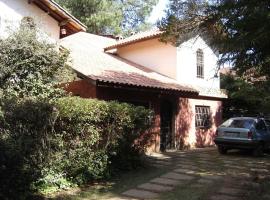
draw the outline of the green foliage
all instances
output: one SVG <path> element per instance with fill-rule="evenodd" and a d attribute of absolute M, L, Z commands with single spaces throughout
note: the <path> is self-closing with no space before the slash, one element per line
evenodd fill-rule
<path fill-rule="evenodd" d="M 1 161 L 0 180 L 1 187 L 0 188 L 0 199 L 25 199 L 33 182 L 41 177 L 41 169 L 48 166 L 50 151 L 47 147 L 52 136 L 53 135 L 47 134 L 51 131 L 51 127 L 55 118 L 51 107 L 48 103 L 26 100 L 27 101 L 6 100 L 1 102 L 2 104 L 3 117 L 0 123 L 0 157 Z"/>
<path fill-rule="evenodd" d="M 266 0 L 255 0 L 247 1 L 243 0 L 233 1 L 229 0 L 217 1 L 195 0 L 171 0 L 167 17 L 162 20 L 160 24 L 161 29 L 166 31 L 163 38 L 168 41 L 177 42 L 182 39 L 184 35 L 191 33 L 202 34 L 207 37 L 210 43 L 218 47 L 222 55 L 219 63 L 224 63 L 230 61 L 241 75 L 251 69 L 256 69 L 257 74 L 264 75 L 269 79 L 270 71 L 270 52 L 269 48 L 270 44 L 268 37 L 270 33 L 270 23 L 269 12 L 270 1 Z"/>
<path fill-rule="evenodd" d="M 69 74 L 64 72 L 70 71 L 66 65 L 68 54 L 66 51 L 58 51 L 55 45 L 47 42 L 38 31 L 32 28 L 22 26 L 18 31 L 13 33 L 7 39 L 0 39 L 0 94 L 7 96 L 13 96 L 21 98 L 26 97 L 30 97 L 51 98 L 63 95 L 63 91 L 55 85 L 62 81 L 60 80 L 58 74 Z"/>
<path fill-rule="evenodd" d="M 133 31 L 137 31 L 146 24 L 145 20 L 147 16 L 152 12 L 153 6 L 157 4 L 157 0 L 150 0 L 146 1 L 140 0 L 117 0 L 113 1 L 109 0 L 58 0 L 57 2 L 61 5 L 68 9 L 72 14 L 85 24 L 88 28 L 88 32 L 96 34 L 127 34 Z"/>
<path fill-rule="evenodd" d="M 269 115 L 270 111 L 270 97 L 269 82 L 258 82 L 252 83 L 238 77 L 229 75 L 221 75 L 221 88 L 228 90 L 228 99 L 224 103 L 224 107 L 223 111 L 224 115 L 224 118 L 229 118 L 235 116 L 242 116 L 240 115 L 246 116 L 251 115 L 249 116 L 261 115 L 259 114 Z"/>
<path fill-rule="evenodd" d="M 1 108 L 2 116 L 0 119 L 0 159 L 1 163 L 0 178 L 0 199 L 29 199 L 27 191 L 39 190 L 43 192 L 49 192 L 67 188 L 94 180 L 108 177 L 113 170 L 112 167 L 124 169 L 134 167 L 140 164 L 140 156 L 144 151 L 148 143 L 146 140 L 151 136 L 141 138 L 148 133 L 145 131 L 150 127 L 152 112 L 141 107 L 137 107 L 124 103 L 108 102 L 90 99 L 83 99 L 75 97 L 67 97 L 48 102 L 34 98 L 17 100 L 13 99 L 5 99 L 1 101 Z"/>

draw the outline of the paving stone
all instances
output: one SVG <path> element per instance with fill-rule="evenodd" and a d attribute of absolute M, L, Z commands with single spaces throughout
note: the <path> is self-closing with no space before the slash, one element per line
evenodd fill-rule
<path fill-rule="evenodd" d="M 202 184 L 199 183 L 195 184 L 191 184 L 190 187 L 193 188 L 200 188 L 205 187 L 205 184 Z"/>
<path fill-rule="evenodd" d="M 169 172 L 169 173 L 162 175 L 161 178 L 166 178 L 178 180 L 191 180 L 195 178 L 193 177 L 188 175 L 175 173 L 173 172 Z"/>
<path fill-rule="evenodd" d="M 180 165 L 186 166 L 193 166 L 195 164 L 192 162 L 193 163 L 183 162 L 180 161 L 180 163 L 178 160 L 177 165 L 178 165 L 182 166 Z"/>
<path fill-rule="evenodd" d="M 197 172 L 189 169 L 179 168 L 177 169 L 175 169 L 174 172 L 180 173 L 191 174 L 195 174 L 199 172 Z"/>
<path fill-rule="evenodd" d="M 161 161 L 156 161 L 154 162 L 155 164 L 166 165 L 167 166 L 173 164 L 171 162 Z"/>
<path fill-rule="evenodd" d="M 199 160 L 196 162 L 204 164 L 209 164 L 209 161 L 203 160 Z"/>
<path fill-rule="evenodd" d="M 234 162 L 229 160 L 220 160 L 227 164 L 234 164 Z"/>
<path fill-rule="evenodd" d="M 123 195 L 134 198 L 143 199 L 154 199 L 158 197 L 158 194 L 153 192 L 143 190 L 139 189 L 131 189 L 121 194 Z"/>
<path fill-rule="evenodd" d="M 213 182 L 213 180 L 211 180 L 202 178 L 198 180 L 198 183 L 205 184 L 212 184 Z"/>
<path fill-rule="evenodd" d="M 156 192 L 158 193 L 165 192 L 173 190 L 173 187 L 171 186 L 167 186 L 151 183 L 144 183 L 146 184 L 142 184 L 138 186 L 139 189 L 148 190 L 152 192 Z"/>
<path fill-rule="evenodd" d="M 217 192 L 219 193 L 228 195 L 235 196 L 245 193 L 245 190 L 233 188 L 225 187 L 223 188 L 222 188 Z"/>
<path fill-rule="evenodd" d="M 151 183 L 155 183 L 164 185 L 173 186 L 180 185 L 184 183 L 179 181 L 180 180 L 175 180 L 164 178 L 157 178 L 150 180 Z"/>
<path fill-rule="evenodd" d="M 258 183 L 249 181 L 242 181 L 242 183 L 241 181 L 239 185 L 244 188 L 246 187 L 250 187 L 254 189 L 258 189 L 262 186 Z"/>
<path fill-rule="evenodd" d="M 222 179 L 222 177 L 221 176 L 213 175 L 202 175 L 201 177 L 205 179 L 216 180 Z"/>
<path fill-rule="evenodd" d="M 228 168 L 236 169 L 245 170 L 248 168 L 244 166 L 230 165 L 232 164 L 225 164 L 224 166 Z"/>
<path fill-rule="evenodd" d="M 192 170 L 197 169 L 198 169 L 198 167 L 193 165 L 182 164 L 178 164 L 175 166 L 187 169 L 194 169 Z"/>
<path fill-rule="evenodd" d="M 184 154 L 180 154 L 182 155 L 177 155 L 176 157 L 182 158 L 186 158 L 188 156 Z"/>
<path fill-rule="evenodd" d="M 157 168 L 162 168 L 167 167 L 167 166 L 159 164 L 150 164 L 153 166 Z"/>
<path fill-rule="evenodd" d="M 107 199 L 108 200 L 137 200 L 139 199 L 125 197 L 115 197 Z"/>
<path fill-rule="evenodd" d="M 239 200 L 239 197 L 234 197 L 226 195 L 213 195 L 215 196 L 211 196 L 210 199 L 211 200 Z"/>
<path fill-rule="evenodd" d="M 251 168 L 250 171 L 261 173 L 267 173 L 270 171 L 268 169 L 258 168 Z"/>
<path fill-rule="evenodd" d="M 263 194 L 262 199 L 269 200 L 270 199 L 270 195 L 268 194 L 265 195 L 264 196 Z"/>

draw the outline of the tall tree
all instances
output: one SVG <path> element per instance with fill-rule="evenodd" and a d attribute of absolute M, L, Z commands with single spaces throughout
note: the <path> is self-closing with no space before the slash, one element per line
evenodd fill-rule
<path fill-rule="evenodd" d="M 157 2 L 157 0 L 146 0 L 148 1 L 140 0 L 57 0 L 58 3 L 68 9 L 71 13 L 85 24 L 88 28 L 87 32 L 98 34 L 127 34 L 131 32 L 140 30 L 140 28 L 145 27 L 146 22 L 145 21 L 146 17 L 150 14 L 154 6 Z"/>
<path fill-rule="evenodd" d="M 224 115 L 224 118 L 230 118 L 230 117 L 243 115 L 246 116 L 250 115 L 269 114 L 270 112 L 270 82 L 262 81 L 258 80 L 254 81 L 249 81 L 242 77 L 235 76 L 235 75 L 228 74 L 226 75 L 221 75 L 221 87 L 228 91 L 228 99 L 224 101 L 223 111 Z"/>
<path fill-rule="evenodd" d="M 221 50 L 222 55 L 220 62 L 222 63 L 230 61 L 235 67 L 240 74 L 242 74 L 251 69 L 255 69 L 258 74 L 267 76 L 268 79 L 270 75 L 270 42 L 269 38 L 270 32 L 270 0 L 252 0 L 248 1 L 244 0 L 213 0 L 209 1 L 203 0 L 170 0 L 170 7 L 167 13 L 167 17 L 160 22 L 160 29 L 165 30 L 164 39 L 174 42 L 179 41 L 185 35 L 191 32 L 194 32 L 207 35 L 210 42 Z"/>

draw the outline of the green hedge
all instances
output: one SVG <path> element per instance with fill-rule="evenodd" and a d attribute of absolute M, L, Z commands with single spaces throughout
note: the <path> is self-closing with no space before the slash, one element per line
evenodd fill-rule
<path fill-rule="evenodd" d="M 101 179 L 109 177 L 112 171 L 134 168 L 140 164 L 140 156 L 145 150 L 152 135 L 146 131 L 151 125 L 152 112 L 142 107 L 137 107 L 124 103 L 108 102 L 91 99 L 83 99 L 75 97 L 66 97 L 51 102 L 32 100 L 2 100 L 0 115 L 0 131 L 1 135 L 0 140 L 0 199 L 25 199 L 29 192 L 36 190 L 45 192 L 52 191 L 86 183 L 92 180 Z"/>

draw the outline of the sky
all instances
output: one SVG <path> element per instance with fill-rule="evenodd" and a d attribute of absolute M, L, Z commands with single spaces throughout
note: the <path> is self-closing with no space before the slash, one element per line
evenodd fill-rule
<path fill-rule="evenodd" d="M 153 24 L 159 19 L 160 19 L 165 16 L 165 14 L 164 10 L 165 10 L 167 5 L 169 1 L 170 0 L 159 0 L 158 4 L 155 6 L 147 21 L 150 23 L 154 23 Z"/>

